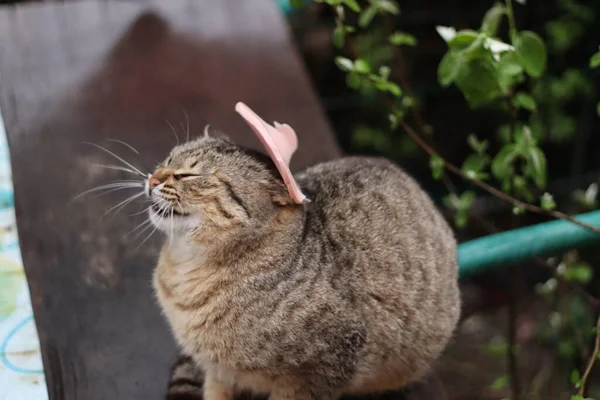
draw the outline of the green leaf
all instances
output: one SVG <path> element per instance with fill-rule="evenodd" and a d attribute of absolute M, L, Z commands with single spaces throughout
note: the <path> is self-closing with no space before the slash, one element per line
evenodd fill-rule
<path fill-rule="evenodd" d="M 451 85 L 455 80 L 459 74 L 461 68 L 462 62 L 460 56 L 450 51 L 448 51 L 444 56 L 441 61 L 438 67 L 438 80 L 443 87 L 447 87 Z"/>
<path fill-rule="evenodd" d="M 387 80 L 389 77 L 391 71 L 390 67 L 386 66 L 381 66 L 379 69 L 379 73 L 380 77 L 384 80 Z"/>
<path fill-rule="evenodd" d="M 394 45 L 401 45 L 416 46 L 417 44 L 417 39 L 412 35 L 407 33 L 401 32 L 394 32 L 389 38 L 389 42 Z"/>
<path fill-rule="evenodd" d="M 496 3 L 492 8 L 488 10 L 484 16 L 481 27 L 481 31 L 485 32 L 488 36 L 495 36 L 498 30 L 499 25 L 503 16 L 506 14 L 506 10 L 504 6 L 500 3 Z"/>
<path fill-rule="evenodd" d="M 443 203 L 450 209 L 455 211 L 454 221 L 457 228 L 461 228 L 465 227 L 468 222 L 469 214 L 469 210 L 472 204 L 476 198 L 475 192 L 471 191 L 466 191 L 460 195 L 460 197 L 455 194 L 448 195 L 443 198 Z"/>
<path fill-rule="evenodd" d="M 466 211 L 462 210 L 457 210 L 454 219 L 455 226 L 460 229 L 464 228 L 467 225 L 468 221 L 468 214 Z"/>
<path fill-rule="evenodd" d="M 398 125 L 398 117 L 394 114 L 389 114 L 388 117 L 388 119 L 390 123 L 390 129 L 393 130 L 397 129 Z"/>
<path fill-rule="evenodd" d="M 359 26 L 362 28 L 366 28 L 372 21 L 375 17 L 377 13 L 378 9 L 377 8 L 374 4 L 371 4 L 368 8 L 361 13 L 359 19 Z"/>
<path fill-rule="evenodd" d="M 551 194 L 546 192 L 542 195 L 540 199 L 541 203 L 541 207 L 546 210 L 554 210 L 556 207 L 556 203 L 552 195 Z"/>
<path fill-rule="evenodd" d="M 534 198 L 527 184 L 527 180 L 522 176 L 517 175 L 513 177 L 513 188 L 514 192 L 529 202 L 531 202 Z"/>
<path fill-rule="evenodd" d="M 403 93 L 402 92 L 399 86 L 392 82 L 380 81 L 375 83 L 376 88 L 382 91 L 385 91 L 390 93 L 394 95 L 395 96 L 399 96 Z"/>
<path fill-rule="evenodd" d="M 475 179 L 479 178 L 480 173 L 486 168 L 490 161 L 490 157 L 486 155 L 476 154 L 472 154 L 467 157 L 463 163 L 462 167 L 462 171 L 471 179 Z"/>
<path fill-rule="evenodd" d="M 590 60 L 590 64 L 589 64 L 591 68 L 596 68 L 600 66 L 600 51 L 599 51 L 592 56 Z"/>
<path fill-rule="evenodd" d="M 517 58 L 527 73 L 534 78 L 539 78 L 543 73 L 546 67 L 547 57 L 547 52 L 545 44 L 542 40 L 536 33 L 529 31 L 522 31 L 517 37 L 515 43 L 515 49 Z"/>
<path fill-rule="evenodd" d="M 515 205 L 512 210 L 513 214 L 519 216 L 517 215 L 522 215 L 525 213 L 525 209 L 523 206 L 519 205 Z"/>
<path fill-rule="evenodd" d="M 350 59 L 343 57 L 336 57 L 335 60 L 336 65 L 342 70 L 347 72 L 348 71 L 352 71 L 354 68 L 354 63 Z"/>
<path fill-rule="evenodd" d="M 360 88 L 362 80 L 361 76 L 356 72 L 352 71 L 347 74 L 346 79 L 346 84 L 347 84 L 349 88 L 353 89 L 357 90 L 356 89 Z"/>
<path fill-rule="evenodd" d="M 460 30 L 448 43 L 449 47 L 463 49 L 469 46 L 475 42 L 480 36 L 478 32 L 471 30 Z"/>
<path fill-rule="evenodd" d="M 486 152 L 489 145 L 488 141 L 487 140 L 479 141 L 479 139 L 473 134 L 469 134 L 467 138 L 467 142 L 472 149 L 478 154 L 482 154 Z"/>
<path fill-rule="evenodd" d="M 582 262 L 578 262 L 569 266 L 565 271 L 564 276 L 567 280 L 574 281 L 582 284 L 586 284 L 590 282 L 593 277 L 593 271 L 590 265 L 586 263 Z"/>
<path fill-rule="evenodd" d="M 499 83 L 504 93 L 507 94 L 511 91 L 511 89 L 523 81 L 523 67 L 520 65 L 514 52 L 506 52 L 502 54 L 500 59 L 496 66 L 499 78 Z"/>
<path fill-rule="evenodd" d="M 332 37 L 332 42 L 334 46 L 338 48 L 342 48 L 344 46 L 345 42 L 345 34 L 343 26 L 339 25 L 341 26 L 335 26 L 337 27 L 333 30 Z"/>
<path fill-rule="evenodd" d="M 503 341 L 501 342 L 493 342 L 485 344 L 483 347 L 484 352 L 488 355 L 494 357 L 503 357 L 507 355 L 510 348 L 509 344 Z"/>
<path fill-rule="evenodd" d="M 503 180 L 509 176 L 512 172 L 512 164 L 518 155 L 518 152 L 515 144 L 508 144 L 503 147 L 496 155 L 493 160 L 491 165 L 491 169 L 494 176 L 499 180 Z"/>
<path fill-rule="evenodd" d="M 508 385 L 509 379 L 507 375 L 503 375 L 495 379 L 490 386 L 491 390 L 498 391 L 503 389 Z"/>
<path fill-rule="evenodd" d="M 361 11 L 361 9 L 359 5 L 356 0 L 342 0 L 342 4 L 343 3 L 349 8 L 353 11 L 357 13 Z"/>
<path fill-rule="evenodd" d="M 290 5 L 294 8 L 301 8 L 304 6 L 305 0 L 290 0 Z"/>
<path fill-rule="evenodd" d="M 435 180 L 439 180 L 442 176 L 445 164 L 443 159 L 441 157 L 437 156 L 433 156 L 430 158 L 430 162 L 429 164 L 432 172 L 432 176 Z"/>
<path fill-rule="evenodd" d="M 465 97 L 471 107 L 475 108 L 488 103 L 502 96 L 502 92 L 499 85 L 497 71 L 491 59 L 473 59 L 462 65 L 456 78 L 455 82 Z"/>
<path fill-rule="evenodd" d="M 358 59 L 354 61 L 354 71 L 361 73 L 366 74 L 370 73 L 371 69 L 369 64 L 368 63 L 368 62 L 363 59 Z"/>
<path fill-rule="evenodd" d="M 528 149 L 526 155 L 527 164 L 530 168 L 532 177 L 536 185 L 540 188 L 544 188 L 546 184 L 547 179 L 547 175 L 546 158 L 543 152 L 540 148 L 533 146 Z"/>
<path fill-rule="evenodd" d="M 532 112 L 537 110 L 537 105 L 534 98 L 529 94 L 523 92 L 519 92 L 514 95 L 513 102 L 514 106 L 518 108 L 522 108 Z"/>
<path fill-rule="evenodd" d="M 399 7 L 395 1 L 391 0 L 375 0 L 375 3 L 378 9 L 382 11 L 396 15 L 399 14 L 400 10 Z"/>
<path fill-rule="evenodd" d="M 580 373 L 577 369 L 573 370 L 570 376 L 571 383 L 577 388 L 579 388 L 581 384 L 581 378 Z"/>
<path fill-rule="evenodd" d="M 584 396 L 578 395 L 572 395 L 571 398 L 571 400 L 588 400 L 583 397 Z"/>

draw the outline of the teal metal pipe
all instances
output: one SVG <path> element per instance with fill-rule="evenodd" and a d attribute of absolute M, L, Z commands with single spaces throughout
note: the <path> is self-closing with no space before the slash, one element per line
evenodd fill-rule
<path fill-rule="evenodd" d="M 536 257 L 545 256 L 572 248 L 576 248 L 600 242 L 600 235 L 567 221 L 561 220 L 555 220 L 483 237 L 460 244 L 458 248 L 458 256 L 459 270 L 461 277 L 467 276 L 480 271 L 503 265 L 530 260 Z M 573 217 L 579 221 L 600 228 L 600 211 L 594 211 Z"/>

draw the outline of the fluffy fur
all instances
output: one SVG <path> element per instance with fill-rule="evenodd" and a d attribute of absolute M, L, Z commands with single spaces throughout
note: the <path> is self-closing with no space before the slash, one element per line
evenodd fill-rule
<path fill-rule="evenodd" d="M 295 176 L 311 203 L 293 204 L 278 173 L 269 158 L 223 139 L 205 137 L 175 148 L 153 175 L 157 179 L 147 190 L 156 205 L 150 212 L 153 222 L 168 236 L 155 271 L 154 280 L 157 296 L 180 347 L 205 373 L 204 400 L 229 400 L 240 390 L 269 395 L 272 400 L 337 399 L 340 395 L 395 390 L 420 377 L 445 346 L 459 318 L 459 292 L 457 284 L 456 244 L 452 231 L 422 189 L 398 167 L 383 159 L 350 157 L 317 165 Z"/>

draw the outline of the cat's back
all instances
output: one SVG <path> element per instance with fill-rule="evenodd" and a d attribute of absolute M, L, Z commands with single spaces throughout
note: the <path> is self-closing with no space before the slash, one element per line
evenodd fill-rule
<path fill-rule="evenodd" d="M 397 228 L 411 235 L 427 234 L 455 244 L 452 231 L 429 197 L 413 179 L 399 167 L 384 158 L 366 157 L 345 157 L 309 168 L 298 175 L 298 180 L 312 202 L 310 206 L 313 210 L 320 210 L 321 216 L 327 219 L 327 225 L 332 228 L 370 227 L 383 228 L 387 226 Z"/>
<path fill-rule="evenodd" d="M 409 175 L 389 161 L 380 158 L 348 157 L 315 166 L 298 175 L 298 180 L 312 202 L 305 209 L 322 247 L 328 248 L 336 262 L 330 271 L 332 287 L 346 297 L 358 299 L 365 319 L 369 321 L 371 354 L 375 364 L 388 355 L 395 353 L 414 367 L 435 358 L 452 333 L 460 312 L 456 242 L 452 231 L 430 198 Z"/>

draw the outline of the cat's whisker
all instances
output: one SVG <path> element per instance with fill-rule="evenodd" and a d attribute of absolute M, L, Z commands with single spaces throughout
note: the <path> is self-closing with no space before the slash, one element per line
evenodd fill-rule
<path fill-rule="evenodd" d="M 170 217 L 171 223 L 171 229 L 170 244 L 172 245 L 173 236 L 174 230 L 174 209 L 175 208 L 171 207 L 171 213 Z"/>
<path fill-rule="evenodd" d="M 177 145 L 181 144 L 180 143 L 178 136 L 176 132 L 176 131 L 171 123 L 166 119 L 165 118 L 165 122 L 168 124 L 172 131 L 177 141 Z"/>
<path fill-rule="evenodd" d="M 99 197 L 116 191 L 128 189 L 136 189 L 143 188 L 143 184 L 142 186 L 136 186 L 128 187 L 130 186 L 124 187 L 119 187 L 108 190 L 105 191 L 94 196 L 95 197 Z"/>
<path fill-rule="evenodd" d="M 137 175 L 139 175 L 145 178 L 146 178 L 146 176 L 136 171 L 120 166 L 113 165 L 93 164 L 93 166 L 108 169 L 117 170 L 131 173 Z"/>
<path fill-rule="evenodd" d="M 146 193 L 142 192 L 141 193 L 135 194 L 131 196 L 120 202 L 106 211 L 102 216 L 100 219 L 101 220 L 108 214 L 112 211 L 116 209 L 115 213 L 113 215 L 117 214 L 120 211 L 126 206 L 133 201 Z"/>
<path fill-rule="evenodd" d="M 177 205 L 182 212 L 184 209 L 182 203 L 179 199 L 177 199 L 175 200 Z"/>
<path fill-rule="evenodd" d="M 100 195 L 114 191 L 118 190 L 122 190 L 132 188 L 144 188 L 144 183 L 139 181 L 135 181 L 131 180 L 132 181 L 121 181 L 99 186 L 85 191 L 75 196 L 71 201 L 72 202 L 88 194 L 103 190 L 107 190 L 104 192 Z"/>
<path fill-rule="evenodd" d="M 156 231 L 158 228 L 159 224 L 156 224 L 154 228 L 148 236 L 137 246 L 136 250 L 140 248 Z M 159 210 L 159 214 L 162 214 L 170 204 L 166 203 L 162 205 Z"/>
<path fill-rule="evenodd" d="M 129 214 L 129 216 L 135 216 L 148 212 L 152 206 L 152 203 L 151 205 L 147 207 L 140 211 L 133 214 Z"/>
<path fill-rule="evenodd" d="M 107 139 L 107 141 L 114 142 L 121 144 L 127 147 L 134 152 L 139 155 L 140 154 L 138 150 L 131 145 L 121 140 L 115 139 Z"/>
<path fill-rule="evenodd" d="M 133 236 L 133 239 L 137 239 L 143 232 L 147 230 L 149 226 L 152 226 L 152 222 L 150 218 L 147 218 L 146 220 L 139 224 L 132 230 L 128 232 L 127 236 L 130 235 L 139 230 L 139 232 Z M 143 229 L 140 228 L 144 227 L 143 228 Z"/>
<path fill-rule="evenodd" d="M 146 175 L 141 171 L 133 165 L 115 153 L 97 144 L 89 142 L 83 142 L 83 143 L 91 145 L 101 150 L 114 157 L 132 169 L 136 171 L 142 176 L 146 177 Z"/>

